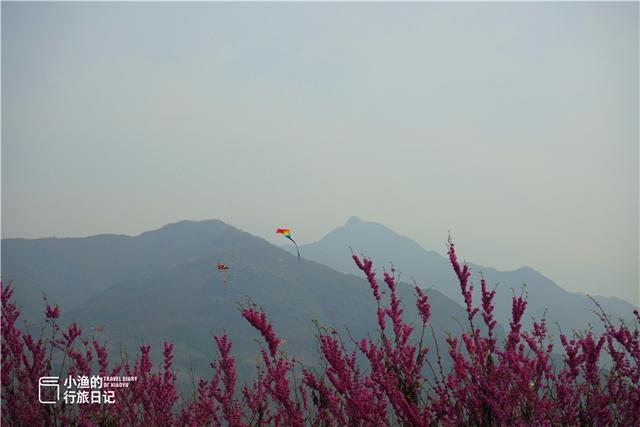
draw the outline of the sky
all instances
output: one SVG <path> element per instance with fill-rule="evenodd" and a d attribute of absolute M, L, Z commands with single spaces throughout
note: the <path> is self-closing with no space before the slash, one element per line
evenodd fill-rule
<path fill-rule="evenodd" d="M 444 253 L 449 230 L 465 260 L 506 270 L 530 265 L 568 290 L 620 297 L 639 305 L 638 165 L 639 161 L 639 3 L 120 3 L 2 3 L 2 237 L 84 236 L 104 233 L 135 234 L 181 220 L 217 218 L 276 243 L 275 227 L 291 227 L 299 244 L 313 242 L 354 215 L 383 224 L 429 248 Z"/>

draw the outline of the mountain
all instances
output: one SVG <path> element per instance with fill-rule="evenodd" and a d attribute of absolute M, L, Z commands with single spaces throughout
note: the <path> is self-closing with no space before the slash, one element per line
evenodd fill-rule
<path fill-rule="evenodd" d="M 50 301 L 63 305 L 66 310 L 73 309 L 95 295 L 118 283 L 151 274 L 155 271 L 211 255 L 215 251 L 216 245 L 228 245 L 233 236 L 233 229 L 220 221 L 213 220 L 199 223 L 197 227 L 187 220 L 136 236 L 114 235 L 102 235 L 80 238 L 6 239 L 2 239 L 2 279 L 16 282 L 15 296 L 21 305 L 23 316 L 39 318 L 43 310 L 42 294 L 46 293 Z"/>
<path fill-rule="evenodd" d="M 343 226 L 333 230 L 317 242 L 300 246 L 303 257 L 322 263 L 345 273 L 356 273 L 356 268 L 347 260 L 351 250 L 370 256 L 379 267 L 392 261 L 405 279 L 414 278 L 423 287 L 436 289 L 460 304 L 464 304 L 457 280 L 448 259 L 437 252 L 425 249 L 407 237 L 399 235 L 381 224 L 365 221 L 353 216 Z M 508 326 L 511 314 L 512 287 L 518 294 L 524 284 L 528 300 L 527 310 L 523 322 L 527 328 L 532 325 L 532 315 L 539 319 L 545 312 L 551 334 L 559 335 L 553 322 L 558 322 L 565 333 L 575 330 L 582 330 L 591 324 L 597 332 L 601 329 L 601 322 L 594 312 L 596 306 L 586 295 L 568 292 L 536 270 L 526 267 L 511 271 L 499 271 L 493 268 L 469 263 L 472 273 L 472 279 L 479 294 L 479 271 L 483 274 L 489 286 L 498 285 L 495 300 L 497 321 Z M 620 299 L 615 298 L 595 297 L 612 319 L 632 319 L 634 306 Z M 464 248 L 458 248 L 458 252 L 463 260 Z M 477 293 L 475 301 L 480 301 Z"/>
<path fill-rule="evenodd" d="M 15 297 L 27 317 L 41 319 L 43 308 L 41 293 L 47 292 L 50 304 L 61 304 L 64 322 L 77 321 L 85 330 L 96 325 L 106 325 L 99 337 L 108 341 L 113 362 L 121 352 L 131 354 L 143 343 L 152 344 L 157 359 L 164 339 L 176 344 L 175 362 L 185 382 L 188 368 L 193 367 L 198 375 L 208 375 L 210 361 L 215 353 L 212 335 L 227 332 L 234 342 L 233 353 L 238 359 L 240 377 L 248 378 L 254 370 L 258 347 L 255 341 L 259 336 L 240 315 L 237 306 L 248 298 L 265 309 L 280 337 L 288 340 L 283 349 L 310 364 L 317 363 L 314 318 L 323 326 L 334 326 L 346 334 L 345 323 L 353 337 L 360 338 L 376 330 L 376 305 L 368 285 L 361 277 L 338 272 L 324 265 L 304 258 L 301 263 L 287 251 L 217 220 L 195 222 L 184 221 L 136 236 L 103 235 L 84 238 L 42 239 L 8 239 L 2 241 L 2 278 L 15 282 Z M 432 322 L 441 340 L 444 331 L 457 331 L 459 327 L 454 318 L 464 319 L 463 307 L 433 289 L 429 293 L 432 306 Z M 402 283 L 398 288 L 409 320 L 419 325 L 412 288 Z M 226 290 L 221 275 L 214 266 L 219 261 L 229 266 Z M 352 263 L 349 253 L 344 257 Z"/>

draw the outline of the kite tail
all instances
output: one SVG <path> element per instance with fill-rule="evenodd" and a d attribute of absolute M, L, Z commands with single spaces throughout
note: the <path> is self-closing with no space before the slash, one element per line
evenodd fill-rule
<path fill-rule="evenodd" d="M 298 257 L 298 262 L 301 262 L 300 252 L 297 244 L 293 238 L 289 237 L 288 237 L 294 244 L 296 248 Z"/>

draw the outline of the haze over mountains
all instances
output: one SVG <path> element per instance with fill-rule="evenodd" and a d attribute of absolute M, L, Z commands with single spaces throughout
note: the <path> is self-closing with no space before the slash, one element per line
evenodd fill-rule
<path fill-rule="evenodd" d="M 306 363 L 314 364 L 316 355 L 314 318 L 325 326 L 333 326 L 345 332 L 343 325 L 347 324 L 353 337 L 360 338 L 376 330 L 375 302 L 368 285 L 362 278 L 338 272 L 328 267 L 306 259 L 299 263 L 296 257 L 281 248 L 217 220 L 195 222 L 183 221 L 135 236 L 103 235 L 84 238 L 24 239 L 6 239 L 2 241 L 2 278 L 14 282 L 16 299 L 31 327 L 39 327 L 38 320 L 43 318 L 42 293 L 47 293 L 50 304 L 60 304 L 64 322 L 77 321 L 86 332 L 91 326 L 106 325 L 98 336 L 109 341 L 113 361 L 117 361 L 121 349 L 134 353 L 141 343 L 151 344 L 157 357 L 164 339 L 176 343 L 176 364 L 184 374 L 189 366 L 194 366 L 197 375 L 209 375 L 208 365 L 215 353 L 211 335 L 227 332 L 232 339 L 241 377 L 252 375 L 258 353 L 255 341 L 259 336 L 239 314 L 236 302 L 245 302 L 247 296 L 265 309 L 279 336 L 287 340 L 284 349 Z M 444 331 L 459 331 L 459 326 L 453 318 L 463 319 L 462 307 L 433 289 L 429 293 L 432 306 L 432 322 L 441 340 Z M 408 318 L 417 325 L 418 320 L 412 288 L 402 283 L 399 289 Z M 228 285 L 225 291 L 221 274 L 214 269 L 217 262 L 228 264 Z M 344 256 L 348 262 L 353 262 L 348 254 Z"/>
<path fill-rule="evenodd" d="M 401 236 L 381 224 L 365 221 L 353 216 L 342 226 L 331 231 L 320 240 L 312 244 L 302 245 L 300 249 L 304 257 L 314 260 L 346 273 L 357 273 L 355 267 L 349 261 L 350 247 L 357 253 L 363 253 L 372 258 L 379 268 L 385 264 L 392 261 L 402 273 L 405 280 L 413 278 L 423 287 L 436 289 L 459 303 L 463 304 L 458 283 L 447 258 L 439 253 L 422 247 L 408 237 Z M 495 302 L 497 320 L 507 326 L 511 315 L 511 299 L 514 291 L 520 293 L 524 284 L 528 299 L 528 307 L 523 320 L 526 328 L 532 324 L 532 315 L 539 319 L 545 312 L 551 332 L 557 336 L 559 330 L 552 324 L 557 321 L 565 333 L 586 328 L 591 323 L 596 331 L 601 330 L 601 322 L 594 312 L 598 308 L 586 295 L 567 291 L 542 274 L 531 268 L 524 267 L 511 271 L 499 271 L 493 268 L 469 263 L 472 273 L 472 279 L 478 292 L 480 279 L 479 272 L 483 274 L 490 288 L 498 284 Z M 634 306 L 621 299 L 595 296 L 596 300 L 613 319 L 632 319 Z M 457 246 L 457 252 L 460 259 L 464 259 L 464 247 Z"/>
<path fill-rule="evenodd" d="M 215 354 L 211 335 L 227 332 L 233 341 L 241 378 L 251 376 L 256 362 L 259 336 L 240 315 L 236 303 L 246 303 L 247 297 L 265 309 L 279 336 L 287 341 L 283 349 L 311 366 L 317 362 L 314 318 L 322 325 L 336 327 L 347 336 L 344 324 L 355 339 L 376 331 L 375 303 L 368 285 L 352 261 L 349 247 L 372 258 L 379 274 L 392 260 L 406 282 L 416 281 L 429 290 L 433 324 L 440 342 L 444 343 L 443 333 L 460 331 L 459 321 L 466 319 L 458 285 L 448 260 L 437 252 L 424 249 L 407 237 L 400 236 L 382 225 L 363 221 L 354 217 L 316 243 L 301 246 L 302 262 L 287 250 L 217 220 L 180 222 L 135 236 L 103 235 L 82 238 L 2 239 L 2 279 L 14 282 L 16 299 L 30 327 L 38 327 L 43 311 L 42 293 L 47 293 L 50 303 L 62 306 L 63 322 L 77 321 L 85 331 L 95 325 L 106 325 L 98 337 L 108 341 L 115 362 L 121 349 L 134 354 L 141 343 L 152 344 L 157 358 L 164 340 L 176 343 L 176 366 L 181 370 L 183 383 L 190 365 L 197 375 L 209 375 L 209 362 Z M 505 272 L 471 264 L 474 282 L 478 283 L 478 272 L 482 271 L 490 285 L 499 283 L 495 304 L 497 318 L 503 326 L 509 324 L 512 288 L 519 289 L 526 282 L 529 303 L 524 322 L 528 327 L 531 316 L 541 317 L 546 308 L 551 332 L 557 334 L 551 322 L 558 321 L 565 332 L 585 327 L 590 322 L 597 331 L 601 324 L 593 312 L 594 304 L 584 295 L 567 292 L 552 281 L 529 267 Z M 611 317 L 630 317 L 633 307 L 624 301 L 613 298 L 597 298 Z M 402 283 L 399 290 L 409 320 L 419 325 L 412 287 Z M 222 275 L 214 269 L 217 262 L 228 264 L 228 287 L 224 289 Z M 464 247 L 458 247 L 459 257 L 464 260 Z M 434 348 L 429 336 L 426 344 Z"/>

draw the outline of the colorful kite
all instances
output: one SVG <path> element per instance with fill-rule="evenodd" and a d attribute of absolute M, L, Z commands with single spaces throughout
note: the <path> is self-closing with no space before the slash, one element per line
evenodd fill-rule
<path fill-rule="evenodd" d="M 300 254 L 297 243 L 295 241 L 291 236 L 291 230 L 286 228 L 279 228 L 277 229 L 276 230 L 276 234 L 281 234 L 293 242 L 296 248 L 298 257 L 298 261 L 300 262 Z"/>
<path fill-rule="evenodd" d="M 223 279 L 223 281 L 225 292 L 227 288 L 227 271 L 229 268 L 229 267 L 221 263 L 217 263 L 216 267 L 218 271 L 222 273 Z"/>

